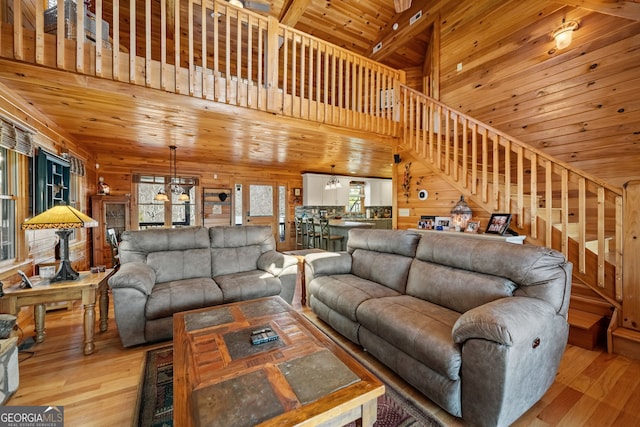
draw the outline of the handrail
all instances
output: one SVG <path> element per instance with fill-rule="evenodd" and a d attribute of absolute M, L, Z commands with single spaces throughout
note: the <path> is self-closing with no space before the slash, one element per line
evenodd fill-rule
<path fill-rule="evenodd" d="M 468 194 L 489 212 L 504 211 L 516 214 L 517 227 L 528 233 L 533 240 L 548 247 L 556 247 L 577 265 L 577 275 L 617 307 L 622 300 L 622 191 L 608 184 L 546 154 L 502 132 L 453 109 L 417 91 L 402 85 L 400 91 L 404 145 L 414 151 L 441 172 L 451 184 Z M 612 264 L 615 269 L 615 276 L 606 271 Z M 615 257 L 609 257 L 607 248 L 615 251 Z M 597 265 L 595 272 L 588 269 L 589 265 Z"/>
<path fill-rule="evenodd" d="M 9 2 L 12 7 L 13 59 L 64 70 L 202 98 L 263 111 L 386 135 L 395 135 L 397 131 L 397 94 L 404 77 L 404 73 L 280 24 L 276 19 L 233 6 L 222 0 L 145 1 L 115 0 L 107 8 L 102 0 L 94 0 L 89 10 L 67 0 L 57 0 L 57 7 L 45 11 L 42 0 L 35 2 L 35 22 L 29 22 L 23 2 Z M 84 28 L 84 36 L 78 40 L 76 28 Z"/>

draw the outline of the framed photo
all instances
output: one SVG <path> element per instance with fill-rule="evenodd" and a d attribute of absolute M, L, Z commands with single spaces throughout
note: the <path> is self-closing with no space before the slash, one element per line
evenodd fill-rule
<path fill-rule="evenodd" d="M 437 230 L 444 231 L 449 230 L 451 222 L 451 217 L 436 217 L 435 222 L 435 229 Z"/>
<path fill-rule="evenodd" d="M 503 235 L 509 227 L 511 219 L 511 214 L 501 213 L 492 214 L 486 229 L 485 233 Z"/>
<path fill-rule="evenodd" d="M 464 231 L 468 233 L 478 233 L 478 232 L 480 228 L 480 221 L 469 221 L 468 220 L 466 229 Z"/>
<path fill-rule="evenodd" d="M 426 229 L 430 230 L 435 229 L 435 216 L 431 216 L 423 215 L 420 220 L 418 226 L 419 229 Z"/>
<path fill-rule="evenodd" d="M 22 288 L 32 288 L 33 286 L 30 280 L 22 270 L 18 270 L 19 275 L 20 275 L 22 280 L 19 287 Z"/>

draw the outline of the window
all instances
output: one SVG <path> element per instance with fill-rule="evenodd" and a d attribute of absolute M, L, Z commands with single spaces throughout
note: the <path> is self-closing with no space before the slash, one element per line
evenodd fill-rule
<path fill-rule="evenodd" d="M 35 160 L 36 165 L 34 203 L 35 210 L 34 215 L 41 213 L 54 206 L 60 204 L 69 204 L 70 186 L 70 163 L 65 159 L 56 155 L 40 149 Z"/>
<path fill-rule="evenodd" d="M 140 229 L 170 226 L 174 227 L 179 226 L 189 226 L 196 225 L 196 193 L 197 179 L 193 178 L 177 178 L 179 184 L 189 196 L 190 200 L 187 202 L 178 201 L 179 194 L 171 192 L 168 184 L 171 182 L 171 178 L 164 176 L 151 176 L 147 175 L 134 177 L 137 181 L 138 205 L 138 221 Z M 155 196 L 163 189 L 170 198 L 169 202 L 156 201 Z"/>
<path fill-rule="evenodd" d="M 364 209 L 365 187 L 365 182 L 357 181 L 351 181 L 349 185 L 349 213 L 363 213 Z"/>
<path fill-rule="evenodd" d="M 13 260 L 16 256 L 16 199 L 15 194 L 17 194 L 17 158 L 18 154 L 13 151 L 0 147 L 0 211 L 1 216 L 0 233 L 0 261 L 4 261 Z"/>

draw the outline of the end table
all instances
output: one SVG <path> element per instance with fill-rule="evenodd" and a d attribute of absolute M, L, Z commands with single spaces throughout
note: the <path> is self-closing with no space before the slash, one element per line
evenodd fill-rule
<path fill-rule="evenodd" d="M 109 302 L 108 298 L 107 279 L 114 273 L 114 269 L 107 269 L 103 272 L 93 273 L 88 271 L 80 272 L 78 280 L 63 281 L 50 283 L 46 280 L 32 280 L 33 288 L 20 288 L 18 284 L 4 289 L 5 295 L 0 298 L 0 312 L 17 315 L 23 306 L 34 306 L 34 321 L 37 343 L 43 342 L 45 335 L 45 304 L 66 301 L 81 300 L 84 307 L 84 355 L 93 354 L 95 347 L 94 341 L 95 309 L 96 300 L 99 292 L 100 320 L 100 332 L 106 331 L 108 326 L 108 308 Z"/>

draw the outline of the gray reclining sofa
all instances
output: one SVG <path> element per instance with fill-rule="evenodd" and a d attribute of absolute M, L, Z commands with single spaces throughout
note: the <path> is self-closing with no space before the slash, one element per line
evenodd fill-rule
<path fill-rule="evenodd" d="M 126 347 L 144 343 L 171 339 L 173 332 L 172 315 L 177 312 L 268 296 L 279 295 L 288 303 L 292 303 L 297 273 L 297 258 L 275 251 L 275 241 L 270 226 L 240 226 L 236 227 L 193 227 L 170 229 L 154 229 L 123 232 L 119 250 L 121 267 L 108 281 L 114 300 L 115 318 L 122 344 Z"/>
<path fill-rule="evenodd" d="M 567 315 L 570 293 L 572 266 L 560 252 L 532 245 L 521 245 L 434 233 L 422 235 L 411 231 L 367 230 L 350 230 L 347 252 L 310 254 L 305 257 L 305 271 L 311 309 L 334 329 L 363 348 L 452 415 L 460 417 L 470 425 L 491 426 L 506 426 L 517 419 L 540 399 L 553 382 L 568 339 Z"/>

